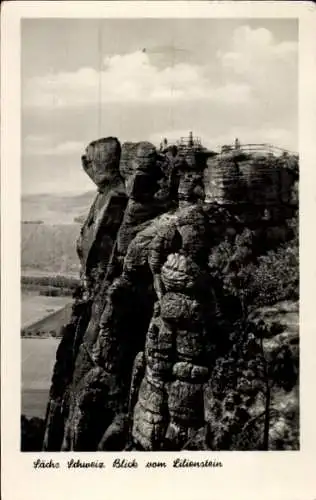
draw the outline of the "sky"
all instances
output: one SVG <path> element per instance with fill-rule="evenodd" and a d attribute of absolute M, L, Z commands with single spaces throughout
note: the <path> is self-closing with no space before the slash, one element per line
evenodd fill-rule
<path fill-rule="evenodd" d="M 111 135 L 118 137 L 121 142 L 128 141 L 148 140 L 158 145 L 164 136 L 171 141 L 188 135 L 189 131 L 201 138 L 203 144 L 214 149 L 222 145 L 232 143 L 237 136 L 241 143 L 268 142 L 294 151 L 298 151 L 298 27 L 296 19 L 64 19 L 23 19 L 22 23 L 21 68 L 22 100 L 22 194 L 45 193 L 64 193 L 75 194 L 90 190 L 94 186 L 81 168 L 81 157 L 87 144 L 93 140 Z"/>

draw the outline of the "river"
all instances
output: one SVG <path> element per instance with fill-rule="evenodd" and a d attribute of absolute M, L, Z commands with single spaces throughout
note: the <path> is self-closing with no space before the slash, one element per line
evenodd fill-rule
<path fill-rule="evenodd" d="M 60 339 L 50 338 L 35 339 L 33 338 L 23 338 L 21 348 L 22 380 L 22 390 L 21 413 L 28 417 L 45 417 L 46 408 L 56 352 Z"/>

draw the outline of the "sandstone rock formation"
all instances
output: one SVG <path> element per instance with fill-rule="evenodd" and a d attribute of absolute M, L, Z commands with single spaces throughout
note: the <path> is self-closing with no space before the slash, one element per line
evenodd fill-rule
<path fill-rule="evenodd" d="M 294 157 L 278 157 L 271 155 L 251 155 L 236 151 L 228 154 L 211 157 L 207 160 L 208 166 L 206 173 L 206 178 L 208 201 L 226 204 L 234 204 L 238 206 L 247 222 L 252 219 L 260 220 L 263 215 L 278 223 L 285 218 L 290 218 L 293 211 L 291 207 L 291 198 L 294 194 L 295 189 L 294 184 L 298 177 L 298 160 Z"/>
<path fill-rule="evenodd" d="M 195 149 L 193 143 L 184 148 L 171 147 L 159 152 L 148 142 L 121 144 L 112 137 L 90 143 L 82 160 L 84 169 L 97 186 L 98 193 L 79 236 L 77 248 L 81 264 L 81 285 L 74 297 L 71 321 L 63 327 L 63 337 L 57 352 L 47 412 L 43 450 L 82 451 L 134 449 L 151 450 L 210 449 L 296 449 L 298 445 L 298 366 L 297 333 L 280 332 L 268 335 L 267 312 L 259 309 L 252 295 L 252 270 L 259 267 L 260 254 L 287 241 L 292 235 L 288 220 L 297 209 L 292 193 L 297 176 L 296 169 L 272 159 L 252 160 L 227 156 L 221 160 L 202 148 Z M 268 233 L 277 228 L 272 238 Z"/>
<path fill-rule="evenodd" d="M 140 386 L 139 393 L 133 416 L 133 436 L 135 443 L 147 450 L 166 448 L 173 449 L 181 449 L 192 433 L 203 425 L 203 383 L 207 382 L 211 360 L 208 357 L 208 345 L 213 339 L 207 335 L 216 321 L 216 303 L 206 265 L 208 256 L 204 249 L 209 247 L 207 235 L 207 219 L 199 207 L 192 205 L 189 210 L 181 210 L 172 230 L 172 224 L 154 238 L 149 262 L 154 276 L 161 275 L 160 298 L 160 315 L 152 320 L 148 331 L 145 352 L 145 374 Z"/>
<path fill-rule="evenodd" d="M 227 355 L 217 360 L 213 373 L 214 375 L 209 381 L 205 390 L 206 419 L 209 430 L 208 439 L 209 448 L 219 450 L 258 450 L 299 449 L 298 368 L 299 353 L 298 302 L 280 302 L 271 307 L 260 308 L 253 311 L 248 320 L 247 329 L 237 338 L 231 338 L 231 348 Z"/>
<path fill-rule="evenodd" d="M 119 167 L 121 151 L 121 145 L 114 137 L 92 142 L 86 149 L 86 154 L 82 158 L 83 168 L 98 187 L 98 191 L 87 218 L 82 227 L 77 243 L 77 251 L 81 266 L 81 286 L 76 292 L 73 305 L 72 315 L 70 323 L 64 326 L 62 339 L 58 348 L 50 392 L 50 400 L 48 405 L 44 443 L 44 450 L 59 450 L 63 439 L 65 422 L 67 418 L 68 398 L 67 391 L 72 380 L 75 363 L 81 343 L 91 320 L 98 324 L 98 306 L 102 299 L 102 284 L 106 278 L 110 258 L 114 248 L 116 235 L 127 203 L 123 181 L 119 174 Z"/>

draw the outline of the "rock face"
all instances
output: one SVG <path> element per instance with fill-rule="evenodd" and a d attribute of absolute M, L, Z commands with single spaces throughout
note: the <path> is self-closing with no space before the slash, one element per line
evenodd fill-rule
<path fill-rule="evenodd" d="M 62 339 L 58 348 L 50 392 L 50 399 L 47 410 L 46 429 L 44 440 L 44 450 L 59 450 L 63 440 L 65 424 L 68 413 L 68 391 L 73 379 L 75 364 L 83 339 L 93 337 L 102 311 L 104 281 L 109 270 L 111 257 L 116 243 L 116 234 L 120 225 L 127 202 L 124 184 L 119 174 L 119 168 L 121 149 L 120 143 L 114 137 L 92 142 L 88 147 L 82 159 L 83 168 L 98 187 L 98 191 L 87 218 L 82 227 L 77 243 L 77 251 L 81 266 L 81 285 L 75 295 L 70 323 L 62 327 Z"/>
<path fill-rule="evenodd" d="M 220 450 L 258 450 L 299 449 L 299 418 L 298 401 L 299 347 L 298 302 L 288 302 L 278 303 L 273 306 L 254 310 L 248 320 L 248 329 L 237 339 L 231 338 L 232 346 L 227 355 L 217 360 L 213 373 L 214 375 L 209 381 L 205 391 L 206 417 L 210 431 L 208 436 L 210 448 Z"/>
<path fill-rule="evenodd" d="M 241 152 L 233 152 L 233 153 L 212 157 L 207 160 L 207 167 L 205 178 L 207 185 L 207 199 L 211 202 L 245 205 L 249 205 L 256 213 L 258 221 L 262 216 L 262 210 L 266 211 L 265 216 L 278 222 L 282 219 L 291 217 L 291 199 L 295 194 L 295 188 L 294 184 L 298 177 L 298 161 L 295 157 L 289 158 L 285 156 L 281 157 L 276 157 L 272 155 L 262 156 L 247 155 Z"/>
<path fill-rule="evenodd" d="M 206 268 L 207 254 L 205 250 L 209 245 L 208 239 L 207 220 L 201 207 L 192 205 L 187 209 L 180 210 L 174 223 L 162 229 L 152 241 L 149 262 L 154 276 L 161 279 L 160 293 L 163 289 L 157 309 L 160 313 L 152 319 L 148 330 L 145 351 L 145 373 L 141 384 L 133 418 L 133 436 L 135 443 L 146 450 L 154 450 L 164 448 L 181 449 L 192 433 L 203 424 L 203 384 L 208 380 L 210 361 L 208 357 L 208 344 L 213 340 L 207 336 L 216 315 L 216 305 L 212 292 L 212 288 Z"/>
<path fill-rule="evenodd" d="M 110 137 L 89 143 L 82 161 L 84 170 L 96 184 L 98 192 L 78 239 L 77 250 L 81 265 L 81 284 L 74 297 L 71 321 L 62 328 L 63 336 L 57 352 L 47 411 L 43 449 L 47 451 L 86 451 L 136 449 L 148 450 L 215 449 L 298 449 L 298 332 L 288 327 L 288 314 L 297 315 L 295 308 L 283 313 L 276 307 L 282 317 L 277 327 L 268 327 L 272 311 L 250 307 L 245 314 L 245 301 L 225 292 L 225 276 L 234 273 L 235 281 L 242 266 L 255 265 L 268 229 L 286 224 L 284 205 L 293 207 L 292 182 L 282 184 L 282 196 L 263 197 L 256 220 L 248 227 L 245 205 L 254 207 L 253 183 L 262 184 L 260 164 L 254 174 L 255 162 L 247 173 L 231 159 L 213 169 L 214 184 L 205 182 L 210 164 L 207 151 L 195 151 L 193 145 L 180 151 L 174 146 L 160 153 L 148 142 L 120 144 L 116 138 Z M 223 266 L 218 257 L 223 243 L 231 249 L 230 266 Z M 265 219 L 264 210 L 271 207 L 281 213 L 278 220 L 271 218 Z M 282 175 L 268 171 L 270 177 Z M 281 237 L 277 231 L 275 238 L 279 242 Z M 211 202 L 205 203 L 205 192 Z M 267 176 L 266 165 L 262 175 Z"/>

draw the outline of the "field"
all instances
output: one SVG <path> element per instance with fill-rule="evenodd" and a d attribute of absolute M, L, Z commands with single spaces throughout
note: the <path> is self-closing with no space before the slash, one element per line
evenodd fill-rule
<path fill-rule="evenodd" d="M 60 340 L 52 337 L 45 338 L 21 338 L 22 391 L 21 410 L 26 417 L 37 417 L 44 418 L 48 400 L 48 396 L 57 347 Z M 59 332 L 62 324 L 66 323 L 69 317 L 71 309 L 70 297 L 49 297 L 37 295 L 36 293 L 22 293 L 22 302 L 21 321 L 23 330 L 31 334 L 38 332 Z"/>
<path fill-rule="evenodd" d="M 68 303 L 72 300 L 68 297 L 52 297 L 42 296 L 35 293 L 22 293 L 21 302 L 21 327 L 24 328 L 29 326 L 43 319 L 47 316 L 61 309 Z"/>
<path fill-rule="evenodd" d="M 21 346 L 22 376 L 22 392 L 21 413 L 28 417 L 39 417 L 44 418 L 48 399 L 48 395 L 56 351 L 59 341 L 59 339 L 49 338 L 43 339 L 21 339 Z"/>
<path fill-rule="evenodd" d="M 80 224 L 74 222 L 75 217 L 85 218 L 95 195 L 93 191 L 77 196 L 59 195 L 31 195 L 22 197 L 22 218 L 24 223 L 21 224 L 21 264 L 22 276 L 42 278 L 61 276 L 79 278 L 79 262 L 76 252 L 76 240 L 80 233 Z M 45 417 L 46 408 L 57 346 L 60 340 L 49 336 L 44 338 L 21 338 L 21 350 L 22 405 L 21 412 L 27 417 Z M 39 287 L 34 279 L 34 286 L 23 286 L 21 297 L 21 329 L 28 334 L 41 336 L 51 332 L 58 333 L 62 325 L 68 322 L 71 312 L 71 304 L 72 300 L 70 296 L 59 296 L 55 297 L 39 295 Z"/>

